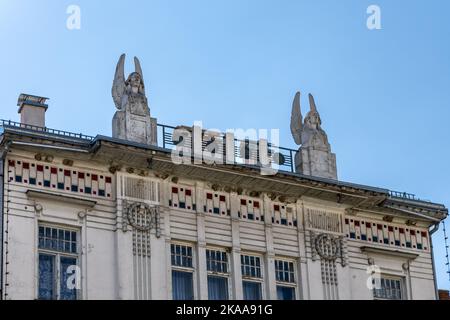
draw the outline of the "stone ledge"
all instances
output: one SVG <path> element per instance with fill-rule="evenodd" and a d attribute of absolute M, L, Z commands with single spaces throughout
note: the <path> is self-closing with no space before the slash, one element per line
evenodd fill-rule
<path fill-rule="evenodd" d="M 28 198 L 32 198 L 45 199 L 57 201 L 68 203 L 76 204 L 88 207 L 94 207 L 97 203 L 97 201 L 82 199 L 82 198 L 67 196 L 68 195 L 57 194 L 41 191 L 28 190 L 27 189 L 26 194 Z"/>

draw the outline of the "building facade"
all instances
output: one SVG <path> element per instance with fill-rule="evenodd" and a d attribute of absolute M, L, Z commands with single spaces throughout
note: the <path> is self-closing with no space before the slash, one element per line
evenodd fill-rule
<path fill-rule="evenodd" d="M 300 150 L 276 149 L 279 169 L 271 175 L 261 174 L 261 149 L 258 143 L 256 163 L 249 161 L 248 152 L 235 156 L 242 142 L 222 136 L 220 154 L 231 149 L 235 162 L 211 165 L 203 161 L 175 163 L 172 150 L 181 145 L 206 150 L 204 140 L 198 146 L 194 140 L 175 139 L 177 129 L 156 124 L 148 109 L 139 61 L 134 73 L 125 81 L 121 56 L 113 87 L 113 95 L 118 109 L 113 122 L 113 137 L 98 136 L 92 137 L 47 128 L 45 124 L 46 98 L 24 95 L 19 98 L 21 122 L 3 121 L 0 139 L 1 207 L 1 298 L 6 299 L 245 299 L 438 299 L 431 236 L 448 213 L 444 205 L 419 200 L 411 195 L 337 180 L 336 159 L 331 150 L 312 96 L 310 112 L 303 123 L 298 96 L 294 99 L 291 129 Z M 204 139 L 218 141 L 205 132 L 200 131 Z"/>

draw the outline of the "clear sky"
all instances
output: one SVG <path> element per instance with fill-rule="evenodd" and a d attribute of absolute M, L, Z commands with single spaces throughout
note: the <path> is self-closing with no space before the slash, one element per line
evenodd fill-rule
<path fill-rule="evenodd" d="M 245 0 L 187 1 L 164 0 L 160 1 L 0 0 L 0 118 L 18 120 L 16 101 L 21 92 L 50 97 L 47 126 L 93 135 L 111 135 L 111 120 L 115 110 L 110 91 L 116 63 L 121 53 L 127 53 L 126 73 L 133 71 L 132 57 L 136 54 L 141 59 L 152 116 L 157 117 L 159 122 L 171 125 L 183 124 L 190 125 L 198 119 L 208 128 L 280 128 L 281 145 L 295 148 L 289 129 L 291 105 L 295 91 L 301 90 L 303 113 L 308 109 L 306 93 L 313 93 L 333 150 L 337 155 L 338 173 L 340 180 L 414 193 L 423 198 L 450 205 L 449 125 L 450 113 L 450 42 L 449 1 L 374 0 L 284 1 Z M 440 230 L 434 237 L 439 287 L 450 289 L 450 283 L 445 272 L 443 236 Z M 381 9 L 381 30 L 370 30 L 366 27 L 367 7 L 376 3 Z M 66 29 L 67 6 L 77 4 L 81 10 L 81 30 Z"/>

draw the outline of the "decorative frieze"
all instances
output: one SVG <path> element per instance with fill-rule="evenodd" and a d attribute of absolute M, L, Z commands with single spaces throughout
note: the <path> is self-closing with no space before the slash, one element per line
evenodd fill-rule
<path fill-rule="evenodd" d="M 271 206 L 272 212 L 271 211 L 272 219 L 272 223 L 276 225 L 282 225 L 286 226 L 297 227 L 298 222 L 297 221 L 295 210 L 295 204 L 289 204 L 278 202 L 273 202 Z"/>
<path fill-rule="evenodd" d="M 253 221 L 264 221 L 264 213 L 262 207 L 262 200 L 258 198 L 254 198 L 242 196 L 238 197 L 239 204 L 239 208 L 238 215 L 241 219 Z"/>
<path fill-rule="evenodd" d="M 125 199 L 139 201 L 145 201 L 160 202 L 159 188 L 160 190 L 160 184 L 158 181 L 146 178 L 134 177 L 126 175 L 120 174 L 118 177 L 120 188 L 120 192 L 119 196 Z"/>
<path fill-rule="evenodd" d="M 337 212 L 333 212 L 331 211 L 313 208 L 306 208 L 306 224 L 308 228 L 315 229 L 327 232 L 342 233 L 341 218 L 341 214 Z"/>
<path fill-rule="evenodd" d="M 170 192 L 169 207 L 177 208 L 182 209 L 194 211 L 196 210 L 195 195 L 195 188 L 190 186 L 185 186 L 177 184 L 173 184 L 171 187 Z"/>
<path fill-rule="evenodd" d="M 205 197 L 204 212 L 223 216 L 230 216 L 229 196 L 227 193 L 210 191 L 205 191 Z"/>
<path fill-rule="evenodd" d="M 15 183 L 33 187 L 86 196 L 104 198 L 112 198 L 112 177 L 92 170 L 80 170 L 66 166 L 61 166 L 45 163 L 30 161 L 26 161 L 18 159 L 9 159 L 8 164 L 8 180 Z"/>
<path fill-rule="evenodd" d="M 371 221 L 363 218 L 346 217 L 344 231 L 348 239 L 367 242 L 382 245 L 394 247 L 429 251 L 429 236 L 427 231 L 411 227 L 396 225 L 392 223 Z"/>

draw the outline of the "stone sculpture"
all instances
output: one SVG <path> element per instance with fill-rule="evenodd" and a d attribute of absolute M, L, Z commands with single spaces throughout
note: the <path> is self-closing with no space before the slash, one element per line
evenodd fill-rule
<path fill-rule="evenodd" d="M 114 138 L 122 139 L 139 143 L 148 144 L 156 144 L 157 140 L 156 133 L 156 119 L 151 118 L 146 95 L 142 69 L 139 61 L 135 56 L 134 60 L 135 66 L 135 71 L 130 74 L 126 81 L 124 73 L 125 54 L 122 54 L 117 65 L 112 88 L 112 96 L 117 110 L 113 118 L 112 125 L 112 134 Z"/>
<path fill-rule="evenodd" d="M 328 138 L 325 132 L 321 127 L 322 122 L 315 103 L 313 95 L 309 94 L 310 110 L 303 121 L 300 104 L 300 92 L 297 92 L 293 101 L 291 117 L 291 130 L 295 143 L 301 146 L 295 157 L 296 171 L 303 174 L 332 179 L 337 179 L 336 158 L 335 154 L 331 153 L 331 147 L 328 141 Z"/>

